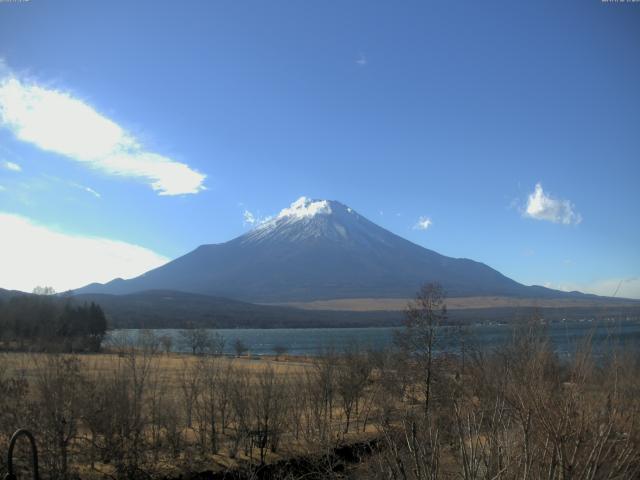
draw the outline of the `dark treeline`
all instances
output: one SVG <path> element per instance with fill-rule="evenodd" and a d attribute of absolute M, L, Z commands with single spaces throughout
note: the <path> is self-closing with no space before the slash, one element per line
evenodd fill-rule
<path fill-rule="evenodd" d="M 94 303 L 76 304 L 72 298 L 61 298 L 48 295 L 21 295 L 4 300 L 0 299 L 0 346 L 5 349 L 53 350 L 71 352 L 89 352 L 98 351 L 107 329 L 106 317 L 100 306 Z"/>

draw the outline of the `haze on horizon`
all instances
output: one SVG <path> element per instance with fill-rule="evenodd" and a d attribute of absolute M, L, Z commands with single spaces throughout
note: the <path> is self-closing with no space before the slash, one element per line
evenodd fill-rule
<path fill-rule="evenodd" d="M 402 5 L 370 2 L 326 3 L 199 2 L 188 5 L 151 2 L 32 2 L 0 3 L 0 288 L 30 291 L 37 285 L 52 285 L 58 292 L 119 277 L 132 278 L 202 245 L 229 241 L 277 214 L 301 196 L 343 202 L 385 229 L 444 255 L 475 259 L 524 284 L 640 299 L 639 137 L 640 117 L 640 6 L 578 1 L 480 4 L 472 2 L 409 2 Z"/>

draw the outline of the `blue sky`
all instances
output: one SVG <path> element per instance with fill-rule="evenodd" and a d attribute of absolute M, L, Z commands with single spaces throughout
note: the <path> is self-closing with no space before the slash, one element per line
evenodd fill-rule
<path fill-rule="evenodd" d="M 29 289 L 40 283 L 68 289 L 88 279 L 104 281 L 115 275 L 130 276 L 202 244 L 226 241 L 251 228 L 244 220 L 245 210 L 257 218 L 275 214 L 301 196 L 340 200 L 387 229 L 442 254 L 481 260 L 522 283 L 581 289 L 611 295 L 621 281 L 620 295 L 640 297 L 640 188 L 640 3 L 612 4 L 598 0 L 555 2 L 358 2 L 118 1 L 102 2 L 35 0 L 0 4 L 0 258 L 4 264 L 0 287 Z"/>

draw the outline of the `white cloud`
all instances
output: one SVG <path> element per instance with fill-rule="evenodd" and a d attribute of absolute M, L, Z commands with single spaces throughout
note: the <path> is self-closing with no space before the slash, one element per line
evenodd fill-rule
<path fill-rule="evenodd" d="M 544 220 L 556 223 L 561 223 L 567 225 L 573 224 L 578 225 L 582 220 L 581 215 L 575 211 L 575 206 L 568 200 L 557 199 L 545 193 L 541 184 L 537 183 L 535 186 L 534 192 L 529 195 L 524 215 L 537 220 Z"/>
<path fill-rule="evenodd" d="M 69 185 L 79 189 L 92 195 L 96 197 L 97 198 L 101 198 L 101 194 L 93 189 L 87 186 L 78 183 L 72 182 L 68 182 Z"/>
<path fill-rule="evenodd" d="M 251 226 L 258 225 L 269 221 L 274 217 L 268 216 L 263 217 L 256 215 L 249 211 L 250 210 L 245 209 L 243 213 L 243 221 L 244 225 L 249 225 Z"/>
<path fill-rule="evenodd" d="M 4 288 L 30 291 L 37 285 L 53 286 L 58 292 L 80 287 L 92 282 L 106 282 L 118 277 L 131 278 L 166 263 L 169 259 L 141 246 L 119 241 L 102 238 L 65 234 L 37 224 L 24 217 L 0 212 L 0 287 Z"/>
<path fill-rule="evenodd" d="M 0 163 L 1 166 L 6 169 L 11 171 L 18 172 L 22 171 L 22 169 L 20 165 L 16 163 L 8 161 L 4 161 Z"/>
<path fill-rule="evenodd" d="M 206 176 L 184 164 L 145 149 L 134 136 L 110 119 L 100 114 L 90 105 L 68 93 L 24 82 L 11 74 L 6 74 L 0 81 L 0 125 L 10 129 L 19 140 L 31 143 L 44 150 L 60 154 L 78 162 L 83 162 L 108 174 L 143 179 L 161 195 L 195 194 L 204 189 L 203 183 Z"/>
<path fill-rule="evenodd" d="M 413 225 L 413 229 L 418 230 L 426 230 L 432 226 L 432 220 L 429 218 L 424 216 L 420 216 L 418 220 L 414 226 Z"/>
<path fill-rule="evenodd" d="M 640 299 L 640 277 L 629 277 L 627 278 L 613 278 L 598 280 L 587 283 L 568 283 L 554 284 L 547 282 L 544 286 L 564 291 L 577 291 L 610 297 Z"/>
<path fill-rule="evenodd" d="M 355 62 L 358 66 L 363 67 L 367 65 L 368 61 L 365 55 L 364 54 L 360 54 L 358 58 L 357 58 Z"/>
<path fill-rule="evenodd" d="M 89 187 L 84 187 L 84 190 L 97 198 L 101 198 L 101 194 Z"/>
<path fill-rule="evenodd" d="M 257 222 L 256 218 L 253 213 L 245 209 L 243 213 L 244 223 L 248 225 L 253 225 Z"/>

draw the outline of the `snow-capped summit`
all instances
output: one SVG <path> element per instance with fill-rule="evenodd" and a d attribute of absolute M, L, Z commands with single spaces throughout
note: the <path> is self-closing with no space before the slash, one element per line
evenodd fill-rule
<path fill-rule="evenodd" d="M 304 196 L 302 196 L 291 204 L 288 208 L 282 209 L 276 218 L 297 218 L 295 219 L 315 217 L 315 215 L 330 214 L 332 213 L 330 202 L 326 200 L 312 200 Z"/>
<path fill-rule="evenodd" d="M 262 222 L 251 231 L 239 238 L 239 242 L 263 242 L 267 241 L 284 243 L 308 241 L 317 241 L 352 243 L 359 242 L 364 246 L 373 238 L 383 241 L 381 234 L 386 231 L 362 217 L 353 210 L 339 202 L 330 200 L 313 200 L 306 197 L 301 197 L 274 217 Z"/>
<path fill-rule="evenodd" d="M 375 224 L 341 202 L 301 197 L 274 217 L 262 223 L 243 235 L 222 244 L 203 245 L 191 252 L 137 278 L 110 282 L 104 285 L 94 284 L 81 289 L 77 293 L 106 293 L 119 294 L 150 290 L 174 290 L 227 297 L 257 302 L 279 302 L 347 298 L 410 298 L 424 282 L 440 282 L 450 296 L 496 296 L 549 297 L 567 295 L 540 287 L 527 287 L 508 278 L 486 265 L 468 259 L 447 257 L 410 242 Z"/>

